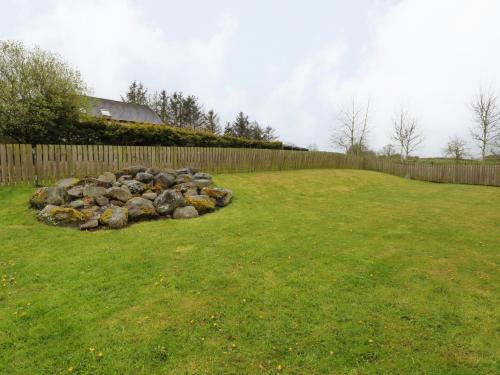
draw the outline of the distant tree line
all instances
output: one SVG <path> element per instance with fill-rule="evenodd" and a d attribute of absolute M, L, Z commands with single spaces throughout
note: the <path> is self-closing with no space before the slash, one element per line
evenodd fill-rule
<path fill-rule="evenodd" d="M 212 133 L 218 135 L 225 135 L 259 141 L 274 141 L 278 138 L 274 130 L 271 126 L 262 127 L 255 121 L 250 121 L 247 115 L 241 111 L 233 122 L 229 122 L 222 128 L 218 114 L 212 109 L 206 111 L 204 107 L 196 96 L 192 95 L 185 95 L 178 90 L 169 95 L 166 90 L 156 91 L 149 95 L 149 91 L 141 82 L 133 81 L 129 86 L 127 91 L 121 100 L 125 102 L 146 105 L 156 112 L 160 118 L 165 124 L 179 128 Z"/>

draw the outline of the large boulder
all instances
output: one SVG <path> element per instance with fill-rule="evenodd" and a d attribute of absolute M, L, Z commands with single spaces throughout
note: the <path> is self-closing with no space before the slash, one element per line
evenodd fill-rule
<path fill-rule="evenodd" d="M 115 206 L 111 206 L 102 213 L 99 220 L 103 225 L 107 225 L 111 228 L 116 229 L 122 228 L 126 226 L 128 222 L 128 209 L 126 208 Z"/>
<path fill-rule="evenodd" d="M 57 187 L 63 188 L 64 189 L 68 189 L 73 187 L 77 185 L 80 181 L 80 179 L 74 178 L 66 178 L 58 181 L 55 185 Z"/>
<path fill-rule="evenodd" d="M 205 187 L 201 189 L 201 194 L 210 197 L 214 199 L 217 207 L 223 207 L 229 204 L 231 200 L 233 195 L 231 190 L 227 189 L 217 188 Z"/>
<path fill-rule="evenodd" d="M 106 190 L 104 187 L 100 186 L 90 185 L 86 185 L 83 190 L 83 196 L 88 197 L 97 198 L 95 197 L 103 196 L 106 194 Z"/>
<path fill-rule="evenodd" d="M 106 182 L 112 184 L 116 182 L 116 177 L 114 173 L 109 172 L 105 172 L 99 176 L 98 179 L 99 181 Z"/>
<path fill-rule="evenodd" d="M 43 187 L 37 189 L 31 197 L 30 202 L 31 207 L 41 209 L 48 205 L 62 205 L 66 203 L 67 199 L 67 194 L 65 188 L 59 187 Z"/>
<path fill-rule="evenodd" d="M 120 187 L 110 187 L 106 192 L 106 194 L 110 199 L 120 201 L 125 203 L 126 202 L 133 197 L 132 196 L 132 195 L 128 189 L 127 187 L 127 190 Z"/>
<path fill-rule="evenodd" d="M 173 218 L 176 219 L 187 219 L 197 217 L 199 216 L 198 212 L 195 207 L 191 206 L 187 206 L 183 207 L 180 207 L 176 208 L 173 214 Z"/>
<path fill-rule="evenodd" d="M 77 199 L 83 197 L 83 194 L 84 186 L 80 185 L 77 185 L 67 190 L 67 193 L 70 199 Z"/>
<path fill-rule="evenodd" d="M 183 195 L 179 191 L 173 190 L 166 190 L 158 196 L 154 201 L 154 206 L 159 215 L 168 215 L 172 213 L 176 208 L 184 205 L 184 199 Z"/>
<path fill-rule="evenodd" d="M 128 210 L 128 213 L 130 221 L 136 221 L 156 218 L 158 215 L 151 201 L 140 197 L 134 197 L 127 202 L 125 206 Z"/>
<path fill-rule="evenodd" d="M 135 179 L 139 181 L 144 183 L 148 183 L 152 181 L 154 177 L 152 174 L 145 172 L 140 172 L 136 174 Z"/>
<path fill-rule="evenodd" d="M 44 209 L 40 211 L 37 217 L 40 221 L 50 225 L 61 226 L 78 226 L 86 222 L 88 219 L 83 213 L 73 208 L 63 207 L 52 205 L 47 205 Z"/>
<path fill-rule="evenodd" d="M 212 176 L 210 174 L 201 172 L 197 172 L 199 173 L 194 174 L 194 179 L 197 180 L 212 180 Z"/>
<path fill-rule="evenodd" d="M 185 204 L 188 206 L 192 206 L 196 209 L 199 214 L 203 214 L 208 212 L 212 212 L 215 208 L 215 203 L 213 199 L 206 195 L 192 195 L 194 196 L 189 196 L 185 197 Z"/>
<path fill-rule="evenodd" d="M 176 176 L 172 174 L 163 172 L 157 174 L 154 179 L 155 185 L 159 186 L 162 189 L 167 189 L 174 185 L 176 182 Z"/>
<path fill-rule="evenodd" d="M 143 193 L 145 189 L 145 185 L 141 182 L 136 180 L 125 180 L 127 181 L 123 181 L 123 185 L 127 187 L 132 194 L 139 194 Z"/>

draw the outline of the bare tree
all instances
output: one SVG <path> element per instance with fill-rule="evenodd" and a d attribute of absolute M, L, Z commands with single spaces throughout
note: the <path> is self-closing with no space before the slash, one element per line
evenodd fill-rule
<path fill-rule="evenodd" d="M 393 139 L 397 144 L 400 149 L 401 161 L 404 162 L 412 152 L 416 150 L 424 140 L 423 135 L 419 132 L 417 119 L 409 114 L 408 110 L 403 106 L 394 114 L 393 124 L 394 128 Z"/>
<path fill-rule="evenodd" d="M 500 129 L 499 125 L 500 121 L 500 110 L 498 107 L 497 96 L 492 92 L 480 89 L 478 95 L 473 100 L 471 106 L 476 124 L 471 130 L 471 134 L 473 139 L 478 145 L 481 151 L 482 160 L 484 161 L 489 148 L 500 136 Z"/>
<path fill-rule="evenodd" d="M 351 104 L 340 108 L 338 117 L 339 125 L 334 131 L 331 138 L 331 142 L 334 146 L 338 146 L 344 149 L 346 153 L 352 153 L 357 155 L 368 149 L 367 148 L 367 137 L 369 130 L 369 119 L 370 103 L 369 99 L 366 106 L 360 106 L 353 97 Z"/>
<path fill-rule="evenodd" d="M 452 157 L 456 163 L 463 159 L 467 156 L 467 143 L 465 140 L 455 136 L 455 137 L 451 138 L 448 143 L 444 151 L 445 156 Z"/>

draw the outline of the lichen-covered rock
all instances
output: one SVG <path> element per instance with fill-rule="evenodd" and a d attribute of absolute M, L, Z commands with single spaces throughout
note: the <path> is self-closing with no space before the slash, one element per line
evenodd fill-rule
<path fill-rule="evenodd" d="M 123 175 L 131 175 L 133 178 L 137 173 L 144 172 L 148 169 L 144 166 L 132 166 L 122 170 L 123 173 L 124 171 Z"/>
<path fill-rule="evenodd" d="M 43 187 L 37 189 L 31 197 L 30 202 L 31 207 L 41 209 L 48 205 L 62 205 L 66 203 L 67 199 L 67 194 L 65 188 L 57 187 Z"/>
<path fill-rule="evenodd" d="M 81 212 L 73 208 L 63 207 L 52 205 L 47 205 L 44 209 L 40 211 L 37 217 L 41 221 L 47 224 L 58 226 L 78 226 L 82 224 L 87 221 L 86 216 Z"/>
<path fill-rule="evenodd" d="M 69 206 L 76 209 L 83 207 L 84 207 L 84 201 L 82 200 L 77 200 L 70 202 Z"/>
<path fill-rule="evenodd" d="M 80 185 L 77 185 L 67 190 L 67 193 L 71 200 L 72 199 L 79 198 L 83 197 L 83 192 L 84 186 Z"/>
<path fill-rule="evenodd" d="M 80 229 L 83 230 L 88 230 L 97 228 L 99 225 L 99 221 L 96 219 L 92 219 L 80 225 Z"/>
<path fill-rule="evenodd" d="M 194 179 L 197 180 L 212 180 L 212 176 L 210 174 L 201 172 L 197 172 L 199 173 L 194 174 Z"/>
<path fill-rule="evenodd" d="M 74 178 L 66 178 L 60 180 L 55 184 L 56 186 L 64 189 L 68 189 L 77 185 L 80 181 L 80 179 Z"/>
<path fill-rule="evenodd" d="M 194 196 L 189 196 L 185 197 L 185 202 L 186 206 L 192 206 L 196 209 L 199 214 L 202 214 L 213 211 L 215 207 L 215 203 L 213 199 L 206 195 L 192 195 Z"/>
<path fill-rule="evenodd" d="M 145 186 L 142 182 L 135 180 L 125 180 L 127 181 L 123 181 L 123 185 L 127 187 L 132 194 L 140 194 L 145 191 Z"/>
<path fill-rule="evenodd" d="M 169 173 L 160 172 L 162 173 L 157 174 L 154 179 L 155 185 L 157 185 L 162 189 L 167 189 L 174 185 L 176 182 L 176 176 Z"/>
<path fill-rule="evenodd" d="M 144 183 L 148 183 L 152 181 L 154 177 L 153 175 L 146 172 L 140 172 L 136 174 L 135 179 L 139 181 Z"/>
<path fill-rule="evenodd" d="M 153 201 L 157 198 L 157 194 L 153 192 L 145 192 L 147 193 L 143 193 L 142 196 L 143 198 Z"/>
<path fill-rule="evenodd" d="M 83 195 L 86 196 L 90 197 L 95 198 L 99 196 L 103 196 L 106 194 L 106 190 L 103 186 L 86 185 L 83 190 Z"/>
<path fill-rule="evenodd" d="M 117 182 L 118 182 L 122 183 L 127 180 L 131 180 L 133 177 L 130 175 L 124 175 L 120 176 L 117 180 Z"/>
<path fill-rule="evenodd" d="M 145 172 L 150 174 L 154 176 L 155 176 L 161 172 L 161 170 L 155 167 L 152 167 L 148 168 Z"/>
<path fill-rule="evenodd" d="M 134 197 L 127 202 L 125 206 L 128 210 L 129 220 L 134 221 L 150 219 L 156 218 L 158 215 L 151 201 L 140 197 Z"/>
<path fill-rule="evenodd" d="M 182 194 L 178 191 L 171 189 L 173 190 L 166 190 L 157 197 L 154 202 L 154 206 L 159 215 L 167 215 L 172 213 L 176 208 L 184 205 L 184 198 Z"/>
<path fill-rule="evenodd" d="M 195 207 L 191 206 L 187 206 L 183 207 L 180 207 L 176 208 L 173 214 L 173 218 L 176 219 L 187 219 L 197 217 L 199 216 L 198 212 Z"/>
<path fill-rule="evenodd" d="M 110 187 L 106 192 L 106 196 L 113 200 L 117 200 L 125 203 L 126 202 L 133 197 L 132 196 L 127 186 L 127 190 L 121 187 Z"/>
<path fill-rule="evenodd" d="M 121 207 L 125 205 L 125 203 L 121 201 L 117 200 L 110 200 L 110 204 L 114 206 L 118 206 Z"/>
<path fill-rule="evenodd" d="M 217 188 L 204 187 L 201 191 L 201 194 L 204 195 L 208 196 L 214 199 L 215 199 L 216 205 L 218 207 L 223 207 L 229 204 L 231 200 L 233 195 L 231 190 L 227 189 Z"/>
<path fill-rule="evenodd" d="M 107 206 L 109 203 L 109 199 L 104 196 L 99 196 L 95 198 L 95 203 L 99 206 Z"/>
<path fill-rule="evenodd" d="M 116 206 L 112 206 L 104 211 L 101 215 L 99 221 L 104 225 L 106 225 L 111 228 L 116 229 L 122 228 L 126 226 L 128 222 L 128 209 L 126 208 Z"/>
<path fill-rule="evenodd" d="M 190 174 L 178 174 L 176 178 L 176 183 L 178 184 L 192 182 L 194 179 L 192 175 Z"/>
<path fill-rule="evenodd" d="M 114 173 L 109 172 L 105 172 L 99 176 L 98 179 L 100 181 L 106 182 L 112 184 L 116 182 L 116 177 Z"/>

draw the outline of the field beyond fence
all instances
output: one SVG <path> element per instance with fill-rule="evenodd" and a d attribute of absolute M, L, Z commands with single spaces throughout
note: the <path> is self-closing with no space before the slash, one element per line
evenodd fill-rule
<path fill-rule="evenodd" d="M 500 186 L 500 165 L 404 164 L 383 158 L 347 156 L 343 154 L 328 152 L 313 152 L 261 149 L 178 147 L 89 145 L 38 145 L 34 146 L 23 144 L 0 144 L 0 185 L 9 185 L 23 183 L 33 183 L 37 176 L 40 183 L 52 181 L 65 177 L 77 177 L 94 176 L 106 171 L 115 171 L 128 166 L 135 165 L 154 166 L 160 168 L 177 168 L 189 166 L 213 173 L 223 173 L 322 168 L 340 168 L 373 170 L 414 179 L 436 182 Z"/>

